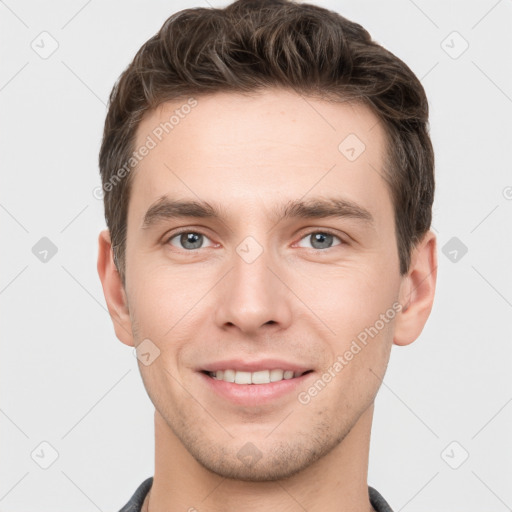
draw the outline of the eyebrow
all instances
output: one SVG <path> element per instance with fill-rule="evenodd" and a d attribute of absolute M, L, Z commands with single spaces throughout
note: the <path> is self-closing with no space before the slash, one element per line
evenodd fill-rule
<path fill-rule="evenodd" d="M 369 225 L 374 225 L 374 218 L 368 210 L 350 200 L 342 198 L 327 198 L 319 197 L 306 200 L 292 200 L 272 210 L 271 217 L 274 221 L 297 218 L 309 219 L 330 218 L 350 218 L 360 220 Z M 167 196 L 163 196 L 150 206 L 144 216 L 142 229 L 147 229 L 162 221 L 186 217 L 220 219 L 224 220 L 227 216 L 222 205 L 215 206 L 206 201 L 198 200 L 172 200 Z"/>

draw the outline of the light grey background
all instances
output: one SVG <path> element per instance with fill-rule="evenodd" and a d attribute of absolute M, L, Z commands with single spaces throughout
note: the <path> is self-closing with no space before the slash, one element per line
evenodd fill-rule
<path fill-rule="evenodd" d="M 2 186 L 0 192 L 1 251 L 0 298 L 2 311 L 0 511 L 118 511 L 145 477 L 153 475 L 153 408 L 141 381 L 133 351 L 116 340 L 96 272 L 97 235 L 104 225 L 102 204 L 92 193 L 100 185 L 97 158 L 108 96 L 116 79 L 138 49 L 174 11 L 193 6 L 225 6 L 221 1 L 64 1 L 6 0 L 0 2 L 0 81 Z M 396 512 L 512 510 L 512 386 L 511 382 L 512 254 L 512 67 L 512 4 L 511 0 L 453 1 L 400 0 L 386 1 L 316 1 L 365 26 L 375 39 L 405 61 L 422 80 L 430 100 L 432 137 L 436 152 L 437 191 L 433 223 L 439 242 L 438 290 L 432 315 L 420 338 L 408 347 L 393 347 L 389 368 L 377 399 L 370 457 L 369 482 L 384 495 Z M 59 249 L 43 263 L 31 250 L 45 236 Z M 46 470 L 39 465 L 51 462 L 51 448 L 40 443 L 47 442 L 58 452 L 58 459 Z M 56 51 L 44 60 L 39 54 L 51 50 L 52 38 L 59 43 Z M 461 243 L 469 250 L 462 256 Z"/>

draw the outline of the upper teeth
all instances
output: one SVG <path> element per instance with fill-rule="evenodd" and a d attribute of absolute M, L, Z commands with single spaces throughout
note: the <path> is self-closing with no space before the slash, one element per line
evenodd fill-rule
<path fill-rule="evenodd" d="M 214 372 L 209 372 L 210 376 L 218 380 L 239 384 L 266 384 L 272 382 L 280 381 L 284 379 L 290 379 L 302 375 L 302 372 L 294 372 L 290 370 L 275 369 L 252 372 L 232 370 L 233 369 L 227 369 Z"/>

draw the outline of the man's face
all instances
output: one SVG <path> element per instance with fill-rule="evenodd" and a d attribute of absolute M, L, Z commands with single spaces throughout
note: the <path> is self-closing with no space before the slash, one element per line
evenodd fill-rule
<path fill-rule="evenodd" d="M 205 467 L 222 476 L 250 480 L 267 480 L 287 477 L 305 468 L 337 446 L 373 402 L 386 367 L 393 339 L 394 321 L 389 311 L 398 299 L 401 282 L 392 203 L 383 175 L 384 135 L 376 117 L 366 107 L 345 103 L 329 103 L 280 90 L 268 90 L 260 95 L 245 96 L 225 93 L 197 98 L 197 105 L 159 142 L 153 131 L 186 102 L 168 102 L 145 117 L 137 132 L 137 149 L 151 137 L 158 143 L 138 165 L 133 178 L 127 223 L 126 292 L 135 347 L 145 340 L 145 351 L 155 358 L 149 365 L 139 363 L 144 385 L 168 434 L 179 442 Z M 228 370 L 244 369 L 244 363 L 272 370 L 289 367 L 313 371 L 301 377 L 268 384 L 240 384 L 214 380 L 203 372 L 213 367 Z M 176 210 L 162 205 L 163 197 L 168 201 L 193 201 L 210 205 L 220 216 L 170 216 Z M 297 201 L 312 206 L 315 201 L 346 201 L 339 216 L 315 215 L 308 209 L 291 208 L 283 219 L 283 209 Z"/>

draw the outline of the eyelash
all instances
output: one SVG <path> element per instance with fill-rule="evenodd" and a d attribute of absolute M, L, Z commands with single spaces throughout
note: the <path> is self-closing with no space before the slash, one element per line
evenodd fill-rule
<path fill-rule="evenodd" d="M 346 245 L 346 242 L 338 235 L 331 231 L 327 229 L 316 229 L 306 233 L 300 238 L 299 242 L 305 238 L 314 234 L 320 233 L 330 235 L 339 240 L 340 244 L 335 245 L 331 247 L 325 249 L 305 248 L 318 252 L 325 252 L 339 245 Z M 174 233 L 167 237 L 165 243 L 169 244 L 171 240 L 175 238 L 184 233 L 189 233 L 198 234 L 203 236 L 209 239 L 209 237 L 204 233 L 198 230 L 188 229 L 184 229 Z M 192 253 L 199 250 L 203 248 L 196 249 L 180 249 L 186 252 Z"/>

